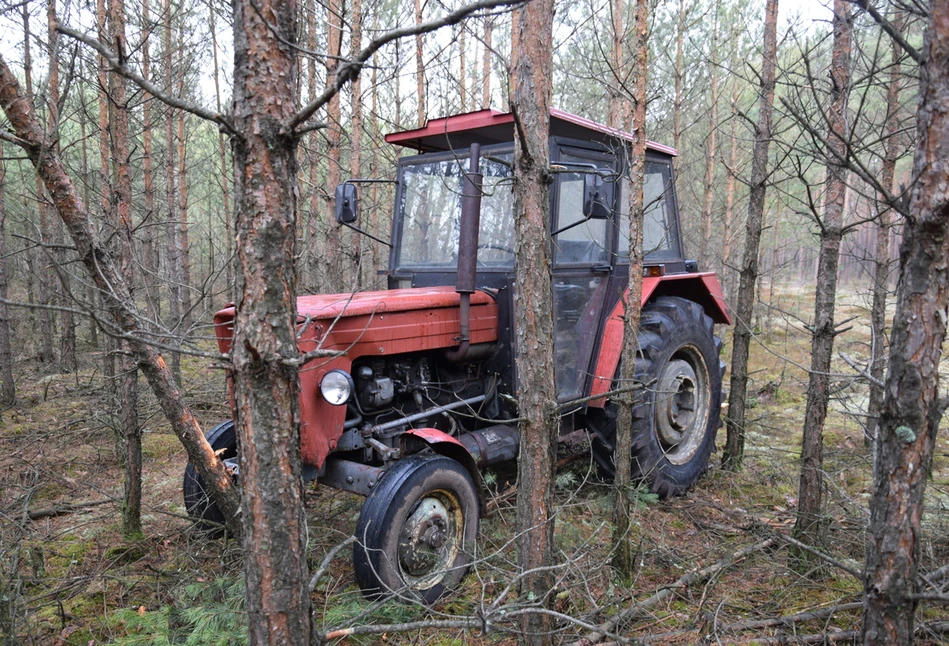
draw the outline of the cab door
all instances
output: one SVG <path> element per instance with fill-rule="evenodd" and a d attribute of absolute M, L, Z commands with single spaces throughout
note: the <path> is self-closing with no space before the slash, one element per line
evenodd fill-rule
<path fill-rule="evenodd" d="M 615 160 L 612 155 L 578 146 L 556 145 L 557 159 L 565 170 L 557 174 L 552 193 L 551 231 L 556 232 L 572 224 L 576 225 L 553 236 L 552 240 L 555 377 L 558 401 L 562 402 L 581 397 L 588 391 L 597 332 L 610 280 L 613 225 L 610 220 L 585 220 L 582 211 L 584 178 L 583 165 L 615 171 Z M 605 202 L 614 206 L 615 181 L 607 177 Z M 571 168 L 577 168 L 577 172 L 570 172 Z"/>

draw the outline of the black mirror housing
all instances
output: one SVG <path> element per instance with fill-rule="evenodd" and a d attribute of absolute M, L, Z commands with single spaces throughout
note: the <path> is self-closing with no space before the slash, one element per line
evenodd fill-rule
<path fill-rule="evenodd" d="M 357 220 L 358 214 L 358 194 L 356 186 L 350 183 L 342 183 L 337 186 L 335 190 L 335 211 L 336 221 L 341 224 L 352 224 Z"/>
<path fill-rule="evenodd" d="M 610 205 L 606 203 L 608 194 L 604 189 L 604 180 L 602 176 L 596 173 L 589 173 L 584 175 L 583 216 L 588 219 L 609 219 L 613 213 Z"/>

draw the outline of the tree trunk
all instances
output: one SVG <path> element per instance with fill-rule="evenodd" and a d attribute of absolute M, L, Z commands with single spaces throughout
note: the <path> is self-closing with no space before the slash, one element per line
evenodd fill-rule
<path fill-rule="evenodd" d="M 339 95 L 335 95 L 327 105 L 328 126 L 326 130 L 327 152 L 326 218 L 327 223 L 326 250 L 324 262 L 325 281 L 323 287 L 331 292 L 339 292 L 343 287 L 343 279 L 347 274 L 344 269 L 345 255 L 343 248 L 341 227 L 335 222 L 335 188 L 340 179 L 341 161 L 342 118 Z M 340 62 L 342 42 L 342 2 L 338 0 L 329 0 L 328 11 L 328 49 L 326 86 L 330 88 L 335 82 L 335 78 Z"/>
<path fill-rule="evenodd" d="M 738 97 L 737 84 L 735 82 L 732 97 L 732 111 L 729 129 L 729 153 L 726 186 L 726 196 L 723 227 L 723 282 L 726 300 L 729 303 L 734 302 L 735 297 L 734 286 L 734 269 L 732 265 L 732 247 L 734 235 L 733 227 L 734 217 L 734 209 L 737 167 L 737 155 L 738 141 L 736 133 L 736 129 L 738 118 Z"/>
<path fill-rule="evenodd" d="M 886 301 L 889 289 L 890 258 L 889 244 L 891 209 L 887 201 L 888 195 L 881 195 L 877 200 L 878 211 L 876 229 L 871 315 L 871 329 L 872 349 L 870 373 L 873 378 L 870 383 L 865 444 L 869 447 L 877 434 L 878 421 L 884 395 L 882 384 L 885 375 L 886 339 Z M 899 87 L 901 80 L 901 64 L 902 50 L 894 40 L 892 46 L 889 84 L 887 88 L 887 107 L 885 127 L 886 142 L 880 181 L 885 191 L 892 191 L 894 187 L 895 166 L 899 156 Z M 897 30 L 902 30 L 902 14 L 897 8 L 891 22 Z"/>
<path fill-rule="evenodd" d="M 169 310 L 169 319 L 167 326 L 171 332 L 171 337 L 168 341 L 172 347 L 179 347 L 182 328 L 182 289 L 183 281 L 177 194 L 175 134 L 175 109 L 166 105 L 165 112 L 165 145 L 164 158 L 166 178 L 165 196 L 166 200 L 166 257 Z M 162 12 L 163 16 L 162 40 L 164 76 L 165 88 L 175 87 L 172 63 L 172 8 L 170 0 L 163 0 Z M 181 380 L 180 363 L 180 356 L 178 352 L 171 352 L 171 367 L 176 379 Z"/>
<path fill-rule="evenodd" d="M 418 122 L 416 127 L 423 127 L 426 121 L 427 109 L 426 105 L 425 82 L 425 73 L 423 53 L 423 35 L 418 33 L 415 37 L 416 49 L 416 70 L 417 92 L 417 110 Z M 423 20 L 422 5 L 422 0 L 414 0 L 415 20 L 416 25 L 421 24 Z"/>
<path fill-rule="evenodd" d="M 933 3 L 923 45 L 917 120 L 917 145 L 913 169 L 915 182 L 901 249 L 901 272 L 889 357 L 889 368 L 876 445 L 866 568 L 863 643 L 868 646 L 901 646 L 912 644 L 914 617 L 917 602 L 910 596 L 917 591 L 917 567 L 924 494 L 939 426 L 946 403 L 939 395 L 939 367 L 949 304 L 949 191 L 944 180 L 949 174 L 949 16 L 944 3 Z"/>
<path fill-rule="evenodd" d="M 748 378 L 747 374 L 752 320 L 758 276 L 758 261 L 768 175 L 768 153 L 771 137 L 776 65 L 778 0 L 767 0 L 765 11 L 764 38 L 759 106 L 752 160 L 752 170 L 744 251 L 734 314 L 735 326 L 734 331 L 728 413 L 726 419 L 727 436 L 722 459 L 723 468 L 736 471 L 741 469 L 744 454 L 745 432 L 745 402 Z"/>
<path fill-rule="evenodd" d="M 520 587 L 521 595 L 546 608 L 554 578 L 551 571 L 530 571 L 552 565 L 554 556 L 553 486 L 558 428 L 552 345 L 547 341 L 553 337 L 552 291 L 549 234 L 550 201 L 549 134 L 552 57 L 552 28 L 553 0 L 535 0 L 521 8 L 517 24 L 518 48 L 514 57 L 512 107 L 515 117 L 515 277 L 515 328 L 517 332 L 516 368 L 519 383 L 529 385 L 519 391 L 519 412 L 522 417 L 520 450 L 518 462 L 517 537 L 519 570 L 524 574 Z M 528 614 L 522 621 L 522 639 L 527 645 L 551 644 L 552 621 L 547 614 Z"/>
<path fill-rule="evenodd" d="M 152 130 L 153 126 L 152 103 L 149 99 L 143 102 L 143 126 L 142 135 L 143 157 L 144 209 L 142 220 L 144 267 L 146 274 L 141 283 L 144 288 L 148 315 L 156 324 L 160 319 L 161 310 L 158 278 L 160 269 L 157 221 L 155 207 L 155 193 L 153 163 L 153 149 Z M 149 42 L 151 27 L 150 7 L 149 0 L 142 0 L 142 21 L 148 28 L 143 30 L 142 55 L 142 69 L 144 78 L 151 80 L 151 60 Z"/>
<path fill-rule="evenodd" d="M 129 125 L 126 83 L 124 78 L 114 73 L 108 76 L 111 110 L 110 131 L 115 202 L 118 229 L 115 256 L 130 298 L 134 300 L 134 228 L 131 211 L 132 197 L 132 184 L 129 157 Z M 129 344 L 125 341 L 120 361 L 121 393 L 117 411 L 122 418 L 125 470 L 125 485 L 122 512 L 123 535 L 127 538 L 138 538 L 142 536 L 141 515 L 142 436 L 137 413 L 138 405 L 138 374 Z M 125 13 L 124 0 L 109 0 L 109 41 L 122 59 L 126 56 Z"/>
<path fill-rule="evenodd" d="M 494 22 L 492 16 L 488 15 L 483 19 L 485 20 L 483 41 L 484 47 L 482 62 L 482 75 L 483 79 L 482 92 L 482 100 L 481 109 L 487 109 L 491 107 L 491 52 Z"/>
<path fill-rule="evenodd" d="M 292 118 L 296 104 L 298 7 L 295 0 L 259 0 L 234 2 L 234 124 L 237 131 L 233 147 L 238 180 L 235 187 L 239 270 L 233 345 L 231 354 L 241 469 L 247 607 L 250 644 L 296 644 L 310 646 L 311 606 L 307 591 L 306 532 L 301 475 L 296 327 L 295 221 L 297 192 L 296 134 L 281 134 L 281 127 Z"/>
<path fill-rule="evenodd" d="M 218 152 L 220 167 L 226 242 L 225 243 L 225 273 L 226 287 L 225 292 L 228 300 L 232 300 L 234 292 L 234 274 L 233 270 L 234 240 L 230 201 L 230 182 L 229 177 L 232 173 L 232 169 L 227 160 L 225 136 L 223 132 L 218 132 Z M 216 35 L 216 12 L 212 0 L 208 0 L 209 20 L 212 43 L 214 84 L 215 88 L 215 101 L 217 112 L 222 113 L 217 40 Z"/>
<path fill-rule="evenodd" d="M 683 57 L 684 37 L 686 29 L 686 0 L 678 0 L 678 7 L 676 29 L 676 42 L 674 76 L 673 109 L 673 147 L 678 151 L 680 147 L 682 129 L 681 122 L 681 116 L 683 101 Z M 678 170 L 680 161 L 677 155 L 673 160 L 674 170 Z"/>
<path fill-rule="evenodd" d="M 188 216 L 189 202 L 187 171 L 187 154 L 185 132 L 185 112 L 179 109 L 176 116 L 177 134 L 177 162 L 178 166 L 177 183 L 179 204 L 177 209 L 178 217 L 178 235 L 181 287 L 181 336 L 187 336 L 192 325 L 192 311 L 193 307 L 191 289 L 189 226 Z M 177 96 L 184 97 L 184 79 L 186 71 L 184 24 L 179 24 L 177 29 L 178 37 L 177 49 L 178 53 Z"/>
<path fill-rule="evenodd" d="M 827 154 L 827 177 L 824 210 L 820 225 L 820 248 L 816 286 L 815 309 L 812 331 L 811 360 L 803 432 L 798 512 L 792 536 L 805 544 L 817 546 L 822 545 L 825 526 L 822 515 L 823 488 L 822 459 L 823 429 L 828 406 L 830 373 L 835 332 L 834 320 L 836 288 L 847 186 L 847 172 L 840 160 L 845 159 L 848 131 L 847 107 L 851 82 L 850 73 L 851 43 L 853 25 L 849 0 L 834 0 L 834 36 L 831 69 L 831 103 L 827 118 L 828 133 L 826 139 L 831 150 Z M 791 549 L 792 558 L 803 571 L 818 563 L 810 552 Z"/>
<path fill-rule="evenodd" d="M 48 363 L 53 361 L 55 357 L 53 349 L 53 318 L 52 311 L 48 307 L 50 303 L 49 288 L 49 261 L 47 249 L 42 247 L 35 267 L 37 279 L 36 284 L 37 299 L 40 306 L 39 317 L 40 346 L 37 358 L 40 363 Z M 24 32 L 24 78 L 26 89 L 26 93 L 33 101 L 31 46 L 32 36 L 29 21 L 29 4 L 25 2 L 22 6 L 22 12 Z M 47 240 L 46 234 L 47 230 L 45 206 L 42 181 L 37 177 L 36 182 L 36 201 L 41 242 L 45 244 Z"/>
<path fill-rule="evenodd" d="M 13 375 L 13 355 L 11 346 L 10 319 L 6 301 L 7 297 L 9 276 L 7 261 L 5 225 L 5 199 L 6 179 L 3 146 L 0 142 L 0 383 L 0 403 L 4 406 L 14 406 L 16 399 L 15 381 Z"/>
<path fill-rule="evenodd" d="M 60 363 L 64 369 L 75 371 L 78 367 L 76 352 L 76 328 L 75 319 L 72 309 L 74 305 L 71 296 L 69 274 L 65 268 L 67 263 L 66 251 L 62 247 L 62 231 L 58 221 L 50 222 L 45 216 L 49 241 L 54 247 L 50 255 L 55 267 L 56 279 L 55 284 L 57 304 L 63 309 L 59 312 L 60 332 Z M 60 96 L 58 35 L 55 30 L 56 20 L 56 0 L 48 0 L 47 5 L 48 38 L 47 45 L 47 52 L 49 64 L 48 87 L 48 132 L 58 132 L 60 117 L 59 112 Z M 59 137 L 54 145 L 59 149 Z M 45 202 L 41 207 L 47 212 Z"/>
<path fill-rule="evenodd" d="M 713 250 L 712 235 L 712 214 L 714 203 L 714 183 L 718 121 L 718 37 L 719 25 L 718 21 L 719 7 L 719 2 L 715 2 L 714 8 L 712 40 L 709 65 L 710 69 L 710 95 L 709 134 L 706 147 L 704 177 L 704 189 L 701 228 L 701 239 L 704 243 L 700 245 L 699 259 L 700 266 L 703 271 L 712 271 Z"/>
<path fill-rule="evenodd" d="M 629 165 L 629 250 L 628 295 L 624 316 L 624 336 L 620 376 L 620 385 L 629 386 L 634 382 L 640 321 L 643 268 L 644 175 L 646 151 L 645 125 L 647 94 L 648 26 L 649 0 L 636 0 L 634 19 L 631 70 L 622 69 L 621 78 L 633 78 L 632 112 L 622 107 L 618 112 L 625 117 L 621 127 L 634 135 Z M 631 530 L 631 516 L 633 504 L 631 497 L 631 483 L 632 415 L 635 393 L 629 392 L 619 398 L 620 405 L 616 423 L 616 442 L 614 451 L 615 475 L 615 490 L 613 520 L 613 567 L 627 578 L 631 577 L 635 567 Z"/>
<path fill-rule="evenodd" d="M 78 256 L 98 288 L 107 312 L 124 335 L 140 368 L 148 380 L 162 410 L 187 451 L 189 458 L 214 494 L 216 502 L 228 518 L 238 519 L 238 499 L 226 469 L 208 444 L 194 416 L 183 400 L 176 383 L 160 354 L 142 338 L 140 322 L 141 317 L 110 252 L 100 241 L 89 216 L 49 139 L 42 129 L 31 105 L 5 61 L 0 56 L 0 104 L 16 136 L 23 141 L 23 148 L 44 184 L 74 243 Z M 232 530 L 239 534 L 239 525 L 232 522 Z"/>
<path fill-rule="evenodd" d="M 362 86 L 361 77 L 357 76 L 351 84 L 350 157 L 349 177 L 358 178 L 361 174 L 362 136 L 363 121 Z M 365 288 L 372 279 L 373 268 L 367 266 L 363 263 L 362 252 L 363 235 L 351 235 L 352 266 L 355 271 L 351 275 L 355 276 L 355 281 L 350 287 L 353 291 Z M 350 10 L 351 16 L 350 50 L 354 58 L 362 46 L 362 25 L 363 21 L 361 0 L 351 0 Z M 331 188 L 336 189 L 334 184 Z"/>

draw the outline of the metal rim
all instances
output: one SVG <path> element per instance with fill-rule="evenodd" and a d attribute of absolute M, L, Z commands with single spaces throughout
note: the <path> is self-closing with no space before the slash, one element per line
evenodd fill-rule
<path fill-rule="evenodd" d="M 453 567 L 460 553 L 463 542 L 464 516 L 460 501 L 454 492 L 441 489 L 430 492 L 417 503 L 402 525 L 399 537 L 398 552 L 398 564 L 403 579 L 410 588 L 423 590 L 431 588 L 441 582 L 447 571 Z"/>
<path fill-rule="evenodd" d="M 656 433 L 665 458 L 672 464 L 681 465 L 687 463 L 697 452 L 705 435 L 709 417 L 710 385 L 708 367 L 698 348 L 689 344 L 677 350 L 663 368 L 658 380 L 655 404 Z"/>

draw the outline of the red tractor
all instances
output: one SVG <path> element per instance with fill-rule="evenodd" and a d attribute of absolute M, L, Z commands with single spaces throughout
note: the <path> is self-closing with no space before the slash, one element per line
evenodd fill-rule
<path fill-rule="evenodd" d="M 470 564 L 482 508 L 480 469 L 518 457 L 517 396 L 522 387 L 515 369 L 517 335 L 514 326 L 513 115 L 484 110 L 427 122 L 424 128 L 387 135 L 386 142 L 419 152 L 399 160 L 387 291 L 302 296 L 298 300 L 300 350 L 339 350 L 339 357 L 311 361 L 300 373 L 301 447 L 305 478 L 367 496 L 355 532 L 354 564 L 357 581 L 367 596 L 400 595 L 431 602 L 460 581 Z M 570 405 L 561 422 L 562 434 L 587 429 L 598 470 L 608 477 L 614 470 L 615 405 L 608 399 L 620 359 L 628 268 L 628 185 L 625 163 L 631 135 L 552 109 L 550 125 L 551 157 L 556 179 L 551 188 L 551 247 L 555 328 L 554 345 L 558 402 Z M 644 228 L 645 264 L 637 378 L 646 384 L 633 409 L 633 473 L 663 498 L 687 490 L 705 471 L 719 425 L 723 365 L 713 324 L 730 322 L 715 273 L 699 273 L 695 262 L 684 258 L 673 177 L 674 150 L 651 142 L 647 149 Z M 186 508 L 198 520 L 223 521 L 191 464 L 183 479 Z M 233 422 L 227 421 L 208 432 L 207 439 L 237 473 L 237 445 Z M 337 221 L 356 230 L 358 191 L 352 180 L 337 188 Z M 221 352 L 230 351 L 234 309 L 218 311 L 214 323 Z"/>

